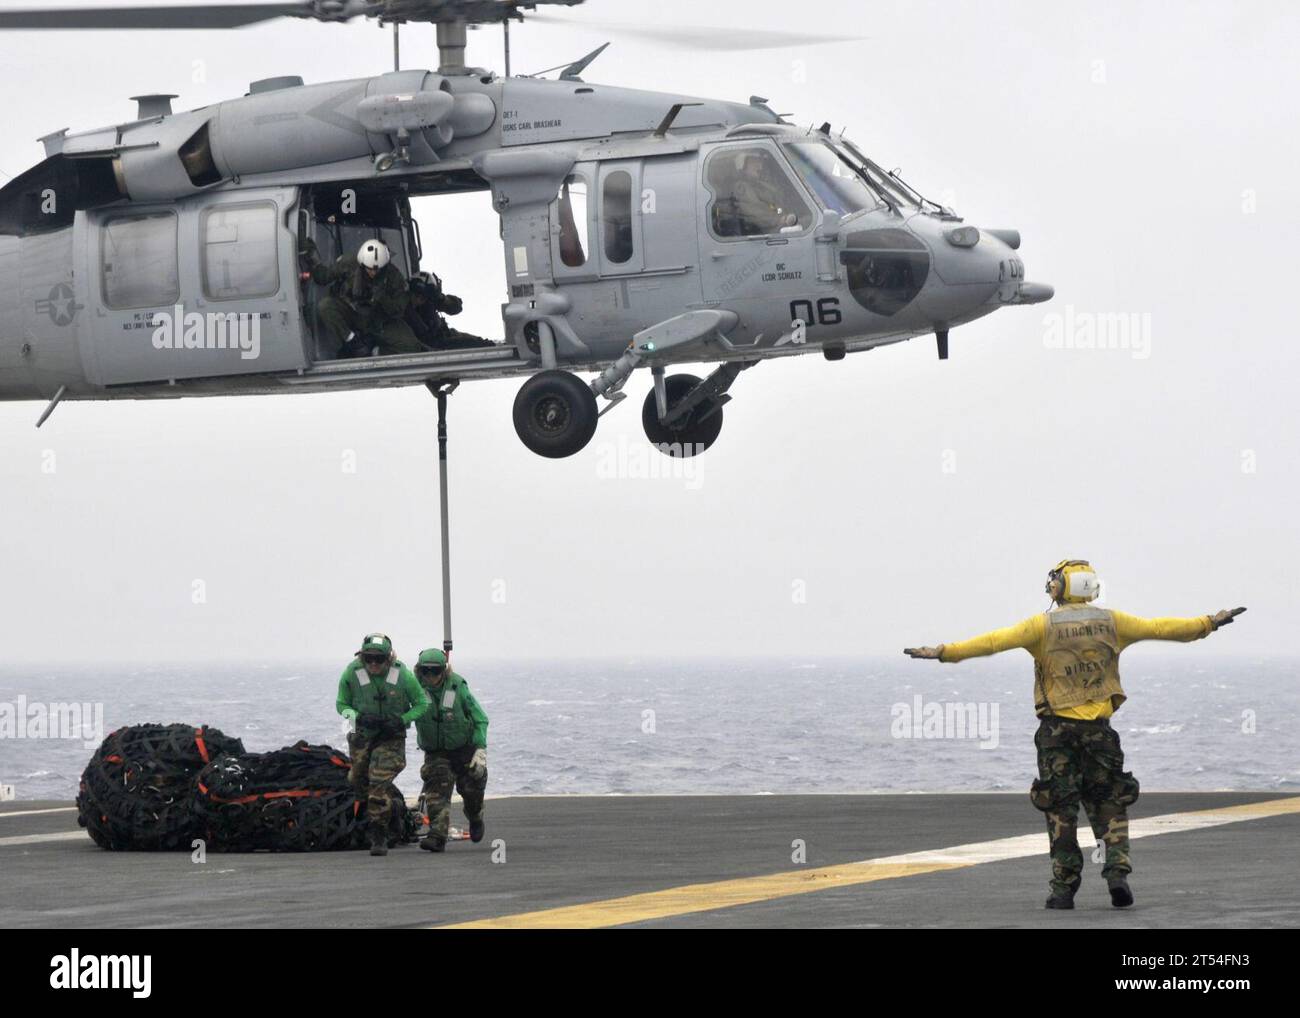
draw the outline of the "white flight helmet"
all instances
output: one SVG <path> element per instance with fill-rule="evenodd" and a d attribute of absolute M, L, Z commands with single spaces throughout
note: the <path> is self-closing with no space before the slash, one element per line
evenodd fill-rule
<path fill-rule="evenodd" d="M 361 247 L 357 255 L 357 260 L 362 267 L 373 269 L 382 269 L 391 262 L 391 254 L 389 248 L 381 241 L 372 239 L 365 242 Z"/>

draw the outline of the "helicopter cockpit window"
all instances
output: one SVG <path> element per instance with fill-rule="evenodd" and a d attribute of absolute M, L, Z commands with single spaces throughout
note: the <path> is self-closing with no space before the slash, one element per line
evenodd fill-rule
<path fill-rule="evenodd" d="M 902 209 L 919 210 L 922 203 L 922 198 L 898 177 L 884 170 L 870 159 L 865 157 L 858 149 L 846 140 L 841 140 L 836 149 L 840 156 L 862 172 L 872 184 L 874 188 L 897 207 Z"/>
<path fill-rule="evenodd" d="M 279 289 L 279 274 L 277 248 L 278 215 L 274 203 L 216 206 L 204 212 L 201 229 L 203 292 L 210 300 L 240 300 L 274 295 Z"/>
<path fill-rule="evenodd" d="M 564 265 L 571 268 L 578 268 L 586 264 L 587 259 L 585 242 L 587 235 L 588 214 L 587 185 L 583 178 L 571 174 L 563 184 L 558 199 L 558 215 L 560 231 L 559 244 L 561 259 Z"/>
<path fill-rule="evenodd" d="M 726 147 L 713 154 L 709 160 L 706 181 L 714 196 L 710 216 L 711 229 L 718 237 L 747 237 L 799 231 L 812 225 L 812 212 L 772 152 L 762 147 Z"/>
<path fill-rule="evenodd" d="M 819 141 L 791 143 L 786 149 L 797 172 L 827 210 L 837 212 L 844 216 L 879 207 L 883 205 L 846 159 L 827 144 Z"/>
<path fill-rule="evenodd" d="M 177 232 L 177 217 L 172 212 L 114 217 L 104 223 L 101 234 L 101 259 L 103 298 L 106 305 L 113 309 L 170 307 L 179 299 Z"/>
<path fill-rule="evenodd" d="M 624 264 L 632 258 L 634 246 L 632 199 L 632 176 L 627 171 L 619 170 L 607 175 L 604 182 L 602 209 L 605 257 L 613 264 Z"/>

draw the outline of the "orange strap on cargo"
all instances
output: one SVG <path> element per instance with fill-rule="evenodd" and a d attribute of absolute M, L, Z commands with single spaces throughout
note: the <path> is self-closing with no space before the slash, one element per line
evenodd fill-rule
<path fill-rule="evenodd" d="M 268 800 L 280 798 L 291 798 L 322 797 L 332 793 L 320 790 L 289 790 L 255 794 L 233 799 L 228 799 L 213 795 L 211 797 L 212 801 L 221 804 L 236 804 L 241 805 L 256 802 L 263 799 Z M 200 783 L 199 788 L 205 795 L 209 794 L 207 788 Z"/>

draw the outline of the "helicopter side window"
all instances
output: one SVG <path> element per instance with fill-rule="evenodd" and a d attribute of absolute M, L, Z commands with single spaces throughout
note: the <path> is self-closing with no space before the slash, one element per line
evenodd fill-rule
<path fill-rule="evenodd" d="M 709 215 L 713 233 L 722 238 L 759 236 L 804 230 L 812 224 L 813 216 L 811 210 L 771 152 L 763 147 L 726 147 L 714 153 L 709 159 L 706 182 L 714 197 Z"/>
<path fill-rule="evenodd" d="M 219 206 L 204 211 L 201 228 L 203 292 L 209 300 L 239 300 L 270 296 L 279 291 L 279 271 L 277 245 L 278 218 L 274 203 L 263 203 Z"/>
<path fill-rule="evenodd" d="M 105 305 L 112 309 L 148 308 L 174 305 L 179 298 L 177 234 L 177 216 L 170 212 L 113 217 L 103 224 L 101 238 L 102 293 Z"/>
<path fill-rule="evenodd" d="M 615 264 L 625 264 L 631 259 L 634 249 L 632 198 L 632 175 L 626 171 L 619 170 L 610 173 L 605 177 L 602 204 L 605 255 L 609 262 Z"/>
<path fill-rule="evenodd" d="M 571 268 L 578 268 L 586 264 L 587 258 L 584 240 L 586 236 L 588 219 L 587 184 L 581 177 L 570 175 L 563 184 L 558 199 L 558 215 L 560 230 L 559 244 L 561 259 L 564 265 Z"/>

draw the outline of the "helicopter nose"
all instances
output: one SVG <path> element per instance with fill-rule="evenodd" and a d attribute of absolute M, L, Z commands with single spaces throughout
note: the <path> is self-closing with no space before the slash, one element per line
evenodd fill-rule
<path fill-rule="evenodd" d="M 1016 254 L 1021 242 L 1019 230 L 987 229 L 980 232 L 990 246 L 999 249 L 999 284 L 996 292 L 988 301 L 998 305 L 1029 305 L 1045 302 L 1054 296 L 1054 288 L 1049 284 L 1026 281 L 1024 261 Z"/>
<path fill-rule="evenodd" d="M 1003 240 L 974 226 L 927 223 L 912 226 L 918 234 L 924 229 L 924 238 L 931 252 L 933 274 L 938 285 L 929 288 L 922 296 L 922 310 L 935 321 L 953 321 L 961 319 L 995 297 L 1014 271 L 1015 255 Z"/>
<path fill-rule="evenodd" d="M 1054 295 L 1054 288 L 1048 284 L 1027 282 L 1024 262 L 1017 252 L 1021 244 L 1021 236 L 1018 230 L 968 227 L 945 231 L 945 238 L 951 246 L 972 248 L 972 253 L 982 248 L 979 259 L 971 259 L 964 267 L 965 278 L 973 282 L 978 278 L 983 282 L 996 278 L 996 288 L 987 298 L 989 304 L 1037 304 L 1051 299 Z"/>
<path fill-rule="evenodd" d="M 924 310 L 937 321 L 958 321 L 979 317 L 999 306 L 1014 304 L 1036 304 L 1050 299 L 1055 292 L 1050 285 L 1026 282 L 1024 262 L 1017 253 L 1021 242 L 1020 232 L 1013 229 L 988 229 L 966 224 L 950 225 L 934 224 L 926 238 L 933 255 L 935 274 L 944 285 L 927 293 Z"/>

